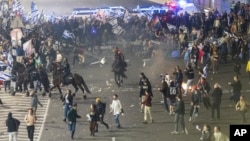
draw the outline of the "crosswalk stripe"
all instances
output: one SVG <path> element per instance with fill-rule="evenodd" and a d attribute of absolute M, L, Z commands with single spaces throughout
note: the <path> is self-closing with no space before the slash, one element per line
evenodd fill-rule
<path fill-rule="evenodd" d="M 19 120 L 21 123 L 19 127 L 17 139 L 19 140 L 17 141 L 27 141 L 28 139 L 26 127 L 26 123 L 24 122 L 24 118 L 27 113 L 27 109 L 30 108 L 31 98 L 32 97 L 25 97 L 24 94 L 16 93 L 16 95 L 12 96 L 7 93 L 1 92 L 0 90 L 0 97 L 3 102 L 3 105 L 0 105 L 0 115 L 1 113 L 0 120 L 0 141 L 6 141 L 8 140 L 8 136 L 7 129 L 5 122 L 7 118 L 9 112 L 13 112 L 13 117 Z M 44 125 L 47 115 L 50 103 L 50 99 L 47 97 L 43 97 L 38 95 L 39 100 L 43 106 L 43 107 L 38 106 L 36 114 L 37 118 L 36 125 L 35 123 L 34 141 L 38 141 L 40 140 Z"/>

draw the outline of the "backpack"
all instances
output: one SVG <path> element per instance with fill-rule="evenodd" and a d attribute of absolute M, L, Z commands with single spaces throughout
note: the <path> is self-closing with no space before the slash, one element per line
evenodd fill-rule
<path fill-rule="evenodd" d="M 17 132 L 18 130 L 20 125 L 20 121 L 16 119 L 14 119 L 16 127 Z"/>

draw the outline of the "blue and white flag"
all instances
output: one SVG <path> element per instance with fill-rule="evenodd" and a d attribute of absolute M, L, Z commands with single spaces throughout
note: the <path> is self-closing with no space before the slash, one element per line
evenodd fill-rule
<path fill-rule="evenodd" d="M 22 6 L 20 0 L 14 0 L 12 3 L 12 11 L 21 11 L 22 10 Z"/>
<path fill-rule="evenodd" d="M 75 35 L 67 30 L 64 30 L 62 37 L 66 39 L 70 39 L 68 38 L 74 39 L 75 37 Z"/>
<path fill-rule="evenodd" d="M 8 53 L 7 58 L 7 64 L 11 69 L 12 67 L 13 58 L 11 54 L 12 53 Z"/>
<path fill-rule="evenodd" d="M 39 16 L 39 12 L 37 6 L 34 2 L 31 2 L 31 19 L 33 22 L 37 20 Z"/>
<path fill-rule="evenodd" d="M 11 80 L 11 74 L 7 72 L 1 71 L 0 72 L 0 81 L 7 81 Z"/>

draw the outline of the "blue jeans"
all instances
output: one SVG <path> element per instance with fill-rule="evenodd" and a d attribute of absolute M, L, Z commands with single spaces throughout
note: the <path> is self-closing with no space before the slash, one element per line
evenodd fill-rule
<path fill-rule="evenodd" d="M 64 118 L 67 118 L 67 114 L 70 109 L 70 104 L 69 103 L 65 103 L 64 106 Z"/>
<path fill-rule="evenodd" d="M 118 128 L 120 126 L 119 115 L 119 114 L 115 115 L 114 116 L 115 122 Z"/>
<path fill-rule="evenodd" d="M 168 102 L 167 97 L 163 96 L 164 102 L 164 107 L 167 112 L 169 112 L 169 100 Z"/>
<path fill-rule="evenodd" d="M 74 132 L 76 127 L 76 122 L 71 122 L 71 124 L 68 124 L 68 128 L 70 132 Z"/>
<path fill-rule="evenodd" d="M 185 127 L 184 116 L 185 115 L 181 114 L 176 113 L 175 116 L 175 131 L 177 131 L 178 133 L 179 127 L 180 125 L 181 127 L 183 132 L 184 130 L 185 132 Z"/>

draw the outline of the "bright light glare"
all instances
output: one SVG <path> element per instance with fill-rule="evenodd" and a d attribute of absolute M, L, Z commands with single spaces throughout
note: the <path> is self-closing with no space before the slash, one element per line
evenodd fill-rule
<path fill-rule="evenodd" d="M 180 7 L 182 7 L 187 4 L 186 0 L 180 0 L 178 3 Z"/>

